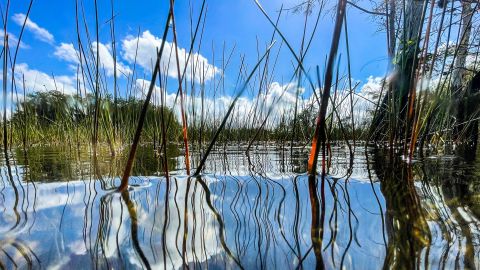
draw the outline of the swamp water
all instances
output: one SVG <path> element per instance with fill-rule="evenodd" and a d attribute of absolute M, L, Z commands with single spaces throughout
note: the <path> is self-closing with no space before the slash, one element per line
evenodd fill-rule
<path fill-rule="evenodd" d="M 428 156 L 408 165 L 398 157 L 391 158 L 379 152 L 358 147 L 351 167 L 348 151 L 342 148 L 334 148 L 326 176 L 311 180 L 305 173 L 308 151 L 296 148 L 291 157 L 289 149 L 260 146 L 247 157 L 244 150 L 236 147 L 219 148 L 207 161 L 204 174 L 198 178 L 185 177 L 182 157 L 178 151 L 172 151 L 168 164 L 170 173 L 168 180 L 162 175 L 163 166 L 150 149 L 139 149 L 129 191 L 121 194 L 112 191 L 118 185 L 124 160 L 100 157 L 93 160 L 88 153 L 77 153 L 53 148 L 37 147 L 27 151 L 15 150 L 2 157 L 0 188 L 0 268 L 43 269 L 135 269 L 139 268 L 166 269 L 295 269 L 299 268 L 356 269 L 425 269 L 480 269 L 480 162 L 474 158 L 467 159 L 452 155 Z"/>

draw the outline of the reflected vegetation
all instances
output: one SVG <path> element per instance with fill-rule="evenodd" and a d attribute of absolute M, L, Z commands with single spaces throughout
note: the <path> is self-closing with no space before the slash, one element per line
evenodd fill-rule
<path fill-rule="evenodd" d="M 169 175 L 165 176 L 161 157 L 156 157 L 149 147 L 139 148 L 130 188 L 122 193 L 115 192 L 114 187 L 119 185 L 126 153 L 115 158 L 109 157 L 108 152 L 93 159 L 88 149 L 67 150 L 59 148 L 33 147 L 26 152 L 18 149 L 2 156 L 0 188 L 0 269 L 22 268 L 101 269 L 314 269 L 413 269 L 420 268 L 443 269 L 478 269 L 480 265 L 480 169 L 478 160 L 454 155 L 428 156 L 408 164 L 398 156 L 358 146 L 352 161 L 345 147 L 332 147 L 332 158 L 327 161 L 325 174 L 311 179 L 306 174 L 305 150 L 300 147 L 282 149 L 272 145 L 258 145 L 247 154 L 241 146 L 226 145 L 220 147 L 209 157 L 203 174 L 196 178 L 185 176 L 183 157 L 178 149 L 169 149 Z M 192 168 L 198 164 L 200 154 L 193 154 Z"/>

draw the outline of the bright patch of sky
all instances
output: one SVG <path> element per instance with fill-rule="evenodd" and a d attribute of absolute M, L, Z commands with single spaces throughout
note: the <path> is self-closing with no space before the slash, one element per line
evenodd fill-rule
<path fill-rule="evenodd" d="M 221 95 L 227 100 L 234 95 L 238 82 L 238 74 L 243 62 L 246 67 L 242 72 L 247 75 L 270 42 L 274 30 L 252 0 L 237 1 L 207 0 L 205 27 L 200 29 L 202 38 L 200 46 L 197 39 L 191 58 L 196 63 L 195 72 L 186 72 L 186 80 L 200 82 L 203 77 L 208 84 L 224 75 L 226 88 Z M 39 91 L 57 89 L 66 93 L 75 93 L 77 70 L 79 64 L 75 14 L 75 1 L 40 0 L 35 1 L 26 25 L 17 61 L 16 78 L 24 77 L 29 91 Z M 125 95 L 128 83 L 126 79 L 135 69 L 138 79 L 149 80 L 155 57 L 156 48 L 160 44 L 168 9 L 168 1 L 131 1 L 114 1 L 117 57 L 117 74 L 120 94 Z M 386 41 L 385 35 L 378 31 L 378 24 L 372 21 L 372 17 L 350 6 L 347 11 L 352 77 L 361 84 L 355 90 L 359 92 L 375 78 L 384 76 L 387 64 Z M 334 3 L 328 0 L 315 35 L 303 65 L 312 73 L 318 64 L 322 73 L 330 46 L 334 20 Z M 195 24 L 200 10 L 201 1 L 177 1 L 175 6 L 180 66 L 182 70 L 185 65 L 191 38 L 191 23 Z M 111 80 L 114 73 L 113 56 L 110 25 L 111 13 L 110 1 L 98 1 L 99 31 L 100 36 L 98 46 L 103 74 Z M 269 84 L 271 89 L 290 89 L 294 72 L 294 58 L 277 34 L 273 52 L 279 56 Z M 298 55 L 300 49 L 305 17 L 302 12 L 283 11 L 279 27 Z M 11 1 L 8 30 L 12 43 L 18 38 L 28 6 L 26 1 Z M 85 50 L 91 50 L 95 55 L 97 48 L 95 37 L 95 11 L 93 1 L 84 1 L 85 21 L 89 29 L 90 45 L 83 44 Z M 168 75 L 170 81 L 175 81 L 177 74 L 174 53 L 174 44 L 170 33 L 163 53 L 168 56 L 161 61 L 162 71 Z M 302 2 L 293 0 L 280 1 L 260 0 L 261 4 L 272 18 L 276 18 L 281 7 L 290 8 Z M 347 74 L 345 36 L 342 37 L 339 53 L 341 73 Z M 307 35 L 312 31 L 318 10 L 318 6 L 307 19 Z M 253 91 L 246 91 L 244 97 L 252 102 L 257 94 Z M 176 84 L 170 82 L 167 88 L 169 95 L 176 92 Z M 356 1 L 365 8 L 370 9 L 370 1 Z M 303 93 L 305 100 L 310 98 L 312 91 L 307 88 Z M 82 16 L 80 24 L 84 43 L 86 40 Z M 230 54 L 234 50 L 227 67 L 223 66 Z M 288 93 L 285 98 L 292 98 Z M 190 13 L 194 18 L 191 22 Z"/>

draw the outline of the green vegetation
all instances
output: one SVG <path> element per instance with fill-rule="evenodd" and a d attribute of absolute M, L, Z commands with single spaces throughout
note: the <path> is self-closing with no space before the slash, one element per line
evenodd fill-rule
<path fill-rule="evenodd" d="M 11 131 L 8 135 L 9 141 L 14 145 L 22 145 L 24 141 L 26 146 L 55 144 L 84 145 L 89 143 L 92 135 L 91 120 L 95 104 L 93 95 L 88 95 L 83 98 L 76 95 L 65 95 L 57 91 L 49 91 L 45 92 L 36 92 L 28 95 L 16 105 L 20 108 L 15 111 L 8 122 L 8 126 Z M 108 144 L 115 141 L 115 147 L 120 147 L 132 140 L 139 109 L 141 108 L 143 101 L 132 98 L 128 100 L 118 98 L 116 103 L 117 113 L 115 117 L 118 128 L 115 138 L 110 128 L 113 117 L 113 108 L 114 104 L 112 98 L 107 96 L 103 98 L 99 107 L 99 123 L 100 127 L 99 138 L 100 143 Z M 159 146 L 161 141 L 159 120 L 162 113 L 168 122 L 167 137 L 168 142 L 176 143 L 181 135 L 181 128 L 172 110 L 159 106 L 149 106 L 146 114 L 143 141 Z"/>

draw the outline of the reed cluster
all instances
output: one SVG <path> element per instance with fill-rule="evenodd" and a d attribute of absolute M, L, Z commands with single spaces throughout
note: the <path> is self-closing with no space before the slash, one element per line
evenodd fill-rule
<path fill-rule="evenodd" d="M 292 8 L 281 8 L 273 18 L 257 0 L 253 2 L 272 29 L 270 41 L 258 45 L 258 55 L 254 65 L 247 66 L 246 56 L 240 56 L 241 63 L 237 70 L 237 83 L 233 90 L 225 86 L 225 72 L 237 67 L 229 67 L 236 48 L 223 47 L 220 54 L 214 51 L 214 63 L 222 63 L 211 82 L 206 83 L 207 73 L 194 53 L 201 51 L 208 3 L 202 0 L 198 9 L 190 14 L 190 44 L 185 51 L 186 63 L 180 62 L 177 38 L 179 34 L 176 24 L 175 1 L 170 0 L 161 41 L 146 87 L 138 87 L 136 83 L 141 76 L 134 62 L 132 71 L 118 74 L 114 4 L 111 0 L 111 18 L 98 18 L 98 3 L 94 0 L 95 22 L 94 31 L 88 28 L 83 1 L 76 0 L 76 23 L 78 59 L 77 72 L 77 94 L 64 96 L 58 88 L 29 94 L 15 72 L 15 61 L 19 45 L 13 51 L 8 45 L 8 34 L 4 35 L 3 58 L 3 149 L 16 145 L 28 146 L 49 143 L 90 144 L 94 150 L 99 142 L 109 146 L 111 155 L 115 155 L 119 148 L 127 145 L 130 151 L 120 191 L 126 188 L 139 142 L 153 142 L 153 149 L 163 157 L 167 169 L 166 150 L 169 144 L 182 145 L 187 174 L 191 174 L 190 151 L 198 151 L 203 154 L 193 174 L 198 175 L 210 153 L 215 147 L 232 143 L 247 143 L 247 153 L 254 143 L 272 141 L 286 146 L 301 145 L 310 150 L 309 173 L 315 175 L 320 152 L 324 161 L 332 142 L 341 142 L 349 148 L 351 153 L 359 142 L 396 149 L 411 159 L 415 153 L 434 145 L 442 147 L 461 145 L 475 150 L 478 138 L 480 79 L 477 62 L 478 50 L 477 24 L 478 1 L 450 1 L 406 0 L 373 1 L 371 10 L 353 2 L 340 0 L 336 3 L 320 0 L 305 1 Z M 349 36 L 349 13 L 353 8 L 369 14 L 379 23 L 379 29 L 386 38 L 388 61 L 387 72 L 378 91 L 367 95 L 352 78 Z M 330 49 L 324 64 L 318 56 L 323 52 L 312 52 L 310 48 L 325 15 L 330 12 L 335 16 Z M 114 76 L 109 78 L 101 65 L 99 42 L 99 22 L 106 19 L 110 28 Z M 286 50 L 293 59 L 290 83 L 273 96 L 274 73 L 281 50 Z M 289 11 L 304 17 L 303 33 L 299 49 L 282 31 L 278 21 Z M 164 65 L 165 59 L 176 70 L 177 80 L 170 80 Z M 4 33 L 8 33 L 8 5 L 3 9 Z M 7 101 L 9 89 L 12 102 L 12 115 L 7 119 Z M 316 58 L 318 65 L 307 67 L 305 59 Z M 175 96 L 173 104 L 166 101 L 173 89 Z M 172 40 L 172 50 L 166 54 L 167 40 Z M 285 95 L 295 102 L 284 103 Z M 127 81 L 123 85 L 118 82 L 119 77 Z M 220 101 L 229 95 L 228 102 Z"/>

